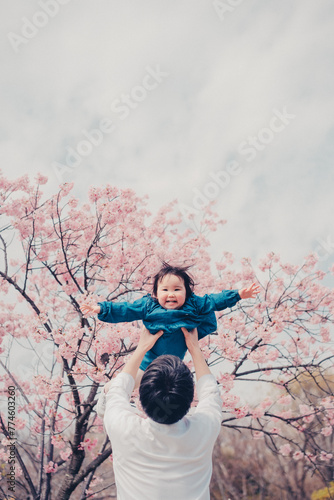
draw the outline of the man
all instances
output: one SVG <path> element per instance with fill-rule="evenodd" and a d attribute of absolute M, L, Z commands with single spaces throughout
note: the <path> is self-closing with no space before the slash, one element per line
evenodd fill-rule
<path fill-rule="evenodd" d="M 139 389 L 139 395 L 142 407 L 148 418 L 143 418 L 135 413 L 129 402 L 138 369 L 143 358 L 163 332 L 153 335 L 143 326 L 138 346 L 120 374 L 105 385 L 106 405 L 104 417 L 104 424 L 112 445 L 114 469 L 118 500 L 210 500 L 209 485 L 212 473 L 212 450 L 220 431 L 222 417 L 221 400 L 217 383 L 205 360 L 198 343 L 198 334 L 196 329 L 190 332 L 183 328 L 186 344 L 194 364 L 197 381 L 198 404 L 194 412 L 186 417 L 194 395 L 193 377 L 187 366 L 177 357 L 168 355 L 159 357 L 151 363 L 144 373 Z M 101 413 L 101 400 L 99 406 Z"/>

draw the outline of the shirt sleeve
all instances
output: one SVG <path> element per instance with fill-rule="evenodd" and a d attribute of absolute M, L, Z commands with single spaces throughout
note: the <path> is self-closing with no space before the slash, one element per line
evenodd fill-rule
<path fill-rule="evenodd" d="M 102 418 L 104 417 L 104 415 L 106 407 L 106 395 L 103 388 L 101 393 L 100 393 L 96 408 L 97 415 Z"/>
<path fill-rule="evenodd" d="M 131 303 L 127 302 L 99 302 L 101 309 L 98 315 L 98 320 L 111 323 L 128 322 L 144 319 L 145 318 L 147 299 L 145 296 Z"/>
<path fill-rule="evenodd" d="M 207 294 L 202 297 L 196 296 L 196 298 L 201 314 L 205 314 L 211 311 L 219 311 L 225 309 L 229 307 L 233 307 L 237 302 L 241 300 L 238 290 L 223 290 L 222 292 L 213 294 Z"/>
<path fill-rule="evenodd" d="M 201 377 L 197 383 L 197 392 L 199 401 L 194 414 L 204 414 L 211 425 L 211 428 L 218 434 L 220 430 L 222 419 L 222 401 L 216 379 L 212 374 L 206 374 Z"/>
<path fill-rule="evenodd" d="M 117 429 L 119 425 L 125 430 L 127 419 L 127 417 L 132 417 L 134 413 L 130 404 L 130 397 L 134 387 L 135 381 L 131 375 L 127 373 L 120 373 L 114 380 L 113 378 L 108 391 L 106 394 L 106 400 L 104 418 L 104 426 L 110 438 L 117 433 Z"/>

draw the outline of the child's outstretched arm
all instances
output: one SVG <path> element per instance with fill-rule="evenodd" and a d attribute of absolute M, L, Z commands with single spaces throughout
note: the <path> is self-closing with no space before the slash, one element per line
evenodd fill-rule
<path fill-rule="evenodd" d="M 227 307 L 232 308 L 236 303 L 242 299 L 255 298 L 260 291 L 260 286 L 253 282 L 250 286 L 239 290 L 235 289 L 233 290 L 224 290 L 219 293 L 214 293 L 200 297 L 196 296 L 196 299 L 200 313 L 203 314 L 207 313 L 211 311 L 220 311 L 226 309 Z"/>
<path fill-rule="evenodd" d="M 260 294 L 260 286 L 255 283 L 252 283 L 249 287 L 245 288 L 239 290 L 239 294 L 241 299 L 254 298 L 256 297 L 259 292 Z"/>
<path fill-rule="evenodd" d="M 120 302 L 108 301 L 98 302 L 98 304 L 83 304 L 80 308 L 84 315 L 89 315 L 98 314 L 98 320 L 111 323 L 130 322 L 137 320 L 141 320 L 145 319 L 147 299 L 147 297 L 143 297 L 131 303 L 126 301 Z"/>

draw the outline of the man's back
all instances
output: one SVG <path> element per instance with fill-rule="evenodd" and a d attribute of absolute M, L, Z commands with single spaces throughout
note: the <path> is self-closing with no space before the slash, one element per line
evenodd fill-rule
<path fill-rule="evenodd" d="M 145 419 L 135 413 L 128 402 L 135 380 L 125 372 L 115 377 L 107 394 L 107 407 L 104 419 L 104 423 L 111 442 L 117 490 L 119 500 L 209 500 L 209 486 L 212 470 L 212 450 L 220 430 L 222 416 L 221 411 L 221 400 L 215 378 L 210 374 L 202 376 L 197 383 L 198 405 L 193 414 L 185 417 L 178 422 L 168 425 L 155 422 L 149 418 Z"/>

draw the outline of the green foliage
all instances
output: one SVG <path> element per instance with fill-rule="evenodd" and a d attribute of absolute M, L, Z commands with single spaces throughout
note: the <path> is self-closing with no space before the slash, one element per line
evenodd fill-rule
<path fill-rule="evenodd" d="M 333 500 L 334 498 L 334 482 L 330 482 L 332 483 L 329 483 L 328 487 L 318 490 L 312 493 L 311 500 Z"/>
<path fill-rule="evenodd" d="M 333 500 L 334 496 L 334 482 L 330 482 L 327 488 L 323 488 L 320 490 L 315 491 L 312 493 L 311 500 Z"/>

